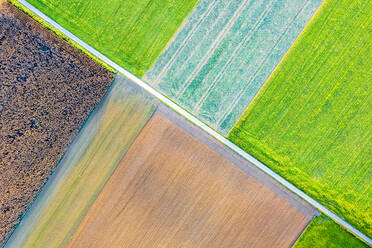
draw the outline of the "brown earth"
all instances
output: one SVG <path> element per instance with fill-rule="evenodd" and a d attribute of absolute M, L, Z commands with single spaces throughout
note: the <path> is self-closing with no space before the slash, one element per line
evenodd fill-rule
<path fill-rule="evenodd" d="M 56 165 L 66 149 L 93 108 L 104 94 L 106 89 L 113 79 L 113 75 L 81 53 L 77 49 L 73 48 L 14 7 L 0 1 L 0 56 L 0 246 L 10 233 L 19 219 Z"/>
<path fill-rule="evenodd" d="M 307 225 L 311 218 L 306 216 L 287 201 L 262 184 L 239 169 L 216 152 L 189 134 L 158 112 L 144 128 L 129 150 L 77 229 L 67 247 L 235 247 L 289 247 Z"/>

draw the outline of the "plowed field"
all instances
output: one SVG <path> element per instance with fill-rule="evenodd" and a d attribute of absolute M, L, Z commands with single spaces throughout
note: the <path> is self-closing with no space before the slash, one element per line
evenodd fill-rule
<path fill-rule="evenodd" d="M 104 94 L 106 89 L 112 80 L 113 75 L 102 68 L 80 52 L 50 33 L 35 22 L 16 9 L 4 3 L 0 11 L 0 214 L 0 245 L 9 234 L 16 223 L 58 162 L 69 144 L 93 108 Z"/>
<path fill-rule="evenodd" d="M 310 219 L 278 195 L 240 170 L 213 150 L 187 133 L 160 114 L 156 114 L 141 132 L 83 220 L 67 247 L 289 247 L 302 231 Z"/>

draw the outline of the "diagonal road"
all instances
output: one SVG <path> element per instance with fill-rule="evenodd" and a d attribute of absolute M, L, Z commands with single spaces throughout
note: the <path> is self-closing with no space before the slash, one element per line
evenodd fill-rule
<path fill-rule="evenodd" d="M 117 64 L 83 41 L 50 18 L 25 0 L 19 0 L 17 1 L 27 8 L 33 13 L 48 23 L 95 56 L 141 87 L 155 97 L 168 106 L 215 139 L 254 165 L 291 191 L 295 194 L 300 197 L 352 233 L 356 236 L 370 245 L 372 245 L 372 239 L 367 236 L 355 228 L 347 222 L 329 210 L 321 204 L 300 190 L 256 159 L 228 140 L 222 135 L 194 116 L 189 112 L 143 81 Z"/>

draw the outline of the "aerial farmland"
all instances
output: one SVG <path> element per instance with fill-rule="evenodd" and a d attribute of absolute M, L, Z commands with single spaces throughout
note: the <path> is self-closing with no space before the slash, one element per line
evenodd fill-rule
<path fill-rule="evenodd" d="M 100 51 L 105 55 L 111 58 L 117 63 L 138 76 L 142 76 L 146 70 L 148 70 L 162 51 L 186 17 L 196 4 L 198 0 L 188 0 L 184 1 L 174 0 L 159 1 L 153 0 L 111 0 L 107 1 L 85 0 L 32 0 L 31 3 L 38 7 L 45 13 L 89 44 Z"/>
<path fill-rule="evenodd" d="M 172 42 L 150 70 L 145 74 L 145 80 L 159 89 L 207 123 L 224 134 L 228 133 L 290 46 L 319 6 L 321 1 L 284 0 L 278 1 L 265 1 L 223 0 L 219 1 L 207 0 L 201 0 Z"/>
<path fill-rule="evenodd" d="M 371 81 L 372 4 L 366 0 L 351 1 L 343 0 L 231 0 L 111 0 L 107 1 L 97 0 L 0 0 L 0 244 L 2 248 L 25 247 L 173 247 L 371 247 L 372 206 L 371 135 L 370 125 L 372 116 Z"/>
<path fill-rule="evenodd" d="M 109 178 L 137 135 L 155 110 L 155 106 L 149 96 L 145 96 L 129 85 L 123 77 L 119 76 L 114 82 L 105 96 L 89 117 L 83 128 L 68 149 L 59 164 L 58 170 L 53 174 L 53 178 L 44 188 L 30 214 L 31 218 L 23 220 L 22 225 L 18 227 L 13 246 L 20 244 L 24 247 L 58 247 L 65 244 L 72 233 Z"/>
<path fill-rule="evenodd" d="M 0 92 L 1 106 L 0 110 L 1 114 L 0 123 L 1 128 L 0 149 L 1 156 L 0 197 L 1 210 L 0 221 L 0 243 L 4 241 L 18 221 L 18 216 L 24 212 L 49 175 L 54 169 L 65 150 L 74 137 L 94 106 L 100 99 L 113 78 L 113 74 L 105 70 L 46 30 L 41 26 L 15 8 L 9 5 L 1 8 L 0 19 L 1 90 Z"/>
<path fill-rule="evenodd" d="M 371 187 L 372 168 L 370 163 L 371 135 L 370 124 L 372 120 L 371 73 L 372 62 L 370 54 L 372 22 L 371 17 L 372 5 L 367 1 L 358 1 L 351 3 L 347 1 L 328 1 L 322 8 L 299 40 L 290 50 L 281 64 L 252 104 L 248 108 L 242 118 L 229 135 L 232 140 L 280 173 L 317 199 L 372 236 Z M 304 80 L 305 84 L 298 84 Z"/>
<path fill-rule="evenodd" d="M 297 199 L 286 199 L 284 194 L 276 194 L 268 187 L 248 176 L 206 145 L 199 141 L 190 134 L 182 130 L 183 120 L 173 123 L 160 111 L 154 115 L 133 144 L 130 149 L 80 225 L 67 247 L 118 247 L 122 244 L 126 247 L 178 247 L 182 246 L 193 247 L 246 247 L 250 245 L 257 247 L 269 247 L 273 246 L 284 247 L 290 245 L 316 213 Z M 255 232 L 255 240 L 249 238 Z M 256 208 L 264 210 L 257 213 Z M 233 230 L 240 230 L 237 234 Z"/>

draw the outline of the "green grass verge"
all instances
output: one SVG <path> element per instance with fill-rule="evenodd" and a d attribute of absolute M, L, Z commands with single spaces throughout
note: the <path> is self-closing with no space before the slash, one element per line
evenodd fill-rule
<path fill-rule="evenodd" d="M 175 33 L 189 13 L 197 4 L 198 0 L 166 0 L 162 1 L 150 0 L 105 0 L 29 0 L 30 3 L 90 45 L 98 50 L 109 58 L 136 75 L 141 77 L 148 68 L 153 64 Z"/>
<path fill-rule="evenodd" d="M 372 70 L 372 42 L 372 4 L 367 0 L 348 1 L 344 0 L 326 0 L 304 31 L 296 41 L 239 121 L 230 132 L 228 138 L 328 208 L 345 219 L 368 236 L 372 237 L 372 212 L 369 207 L 372 200 L 372 172 L 370 151 L 372 147 L 372 130 L 369 126 L 372 122 Z"/>
<path fill-rule="evenodd" d="M 324 215 L 315 218 L 310 224 L 294 245 L 294 248 L 305 248 L 316 247 L 339 248 L 357 248 L 368 247 L 368 245 L 357 239 L 350 233 L 341 227 L 332 220 Z"/>
<path fill-rule="evenodd" d="M 10 3 L 23 12 L 31 17 L 36 21 L 38 22 L 47 29 L 49 30 L 71 45 L 79 50 L 84 53 L 93 60 L 109 71 L 116 73 L 117 71 L 107 64 L 92 54 L 84 48 L 74 41 L 72 40 L 61 32 L 45 21 L 36 15 L 31 12 L 31 11 L 21 4 L 16 0 L 8 0 L 9 4 Z"/>

